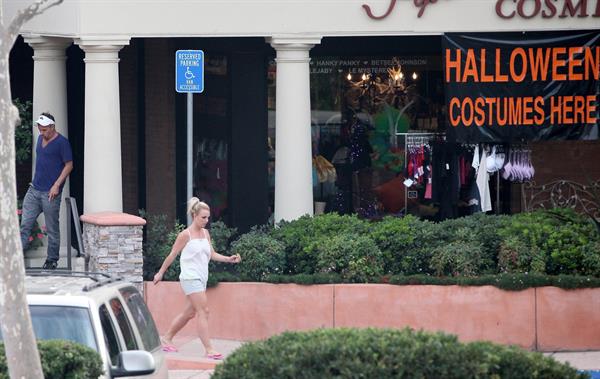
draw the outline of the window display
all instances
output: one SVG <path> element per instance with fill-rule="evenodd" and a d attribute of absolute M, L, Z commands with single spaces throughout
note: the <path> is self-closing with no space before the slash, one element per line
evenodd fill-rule
<path fill-rule="evenodd" d="M 229 123 L 228 104 L 228 96 L 229 84 L 227 78 L 227 60 L 225 56 L 214 55 L 207 53 L 205 57 L 205 82 L 209 85 L 205 85 L 205 91 L 194 104 L 195 108 L 194 127 L 193 192 L 195 196 L 211 205 L 211 219 L 220 220 L 226 217 L 228 205 L 228 127 Z"/>
<path fill-rule="evenodd" d="M 444 108 L 443 75 L 441 68 L 441 56 L 417 57 L 312 57 L 311 62 L 311 126 L 313 162 L 313 190 L 316 215 L 322 212 L 355 213 L 366 218 L 378 218 L 388 215 L 412 214 L 425 219 L 440 220 L 498 208 L 500 185 L 510 185 L 501 181 L 501 175 L 518 176 L 511 171 L 512 163 L 528 168 L 530 160 L 523 149 L 509 150 L 509 146 L 460 144 L 446 140 L 446 112 Z M 269 91 L 269 136 L 268 140 L 271 199 L 274 192 L 275 91 L 276 71 L 274 61 L 268 71 Z"/>
<path fill-rule="evenodd" d="M 311 90 L 313 157 L 321 157 L 331 163 L 336 172 L 335 182 L 328 184 L 316 180 L 314 184 L 315 201 L 320 205 L 325 202 L 325 211 L 334 211 L 342 214 L 356 213 L 369 218 L 405 212 L 406 193 L 403 183 L 406 164 L 405 134 L 414 131 L 442 131 L 443 122 L 442 107 L 443 99 L 440 62 L 442 57 L 402 57 L 396 56 L 374 57 L 360 57 L 312 57 L 311 62 Z"/>

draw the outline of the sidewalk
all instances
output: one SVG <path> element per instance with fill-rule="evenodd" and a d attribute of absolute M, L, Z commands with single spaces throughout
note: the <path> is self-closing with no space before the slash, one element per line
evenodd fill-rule
<path fill-rule="evenodd" d="M 216 367 L 221 361 L 210 360 L 204 357 L 204 349 L 199 339 L 191 337 L 175 338 L 174 343 L 178 348 L 178 352 L 172 352 L 166 353 L 168 363 L 170 379 L 208 379 Z M 565 352 L 543 353 L 547 356 L 551 356 L 559 362 L 569 362 L 572 367 L 590 372 L 593 379 L 600 379 L 600 351 L 589 351 L 585 352 Z M 236 349 L 243 344 L 243 342 L 230 340 L 212 339 L 213 344 L 216 350 L 223 354 L 225 359 Z"/>
<path fill-rule="evenodd" d="M 210 359 L 204 357 L 204 349 L 199 338 L 187 337 L 176 337 L 173 341 L 179 352 L 170 352 L 166 353 L 170 379 L 208 379 L 212 373 L 217 364 L 223 362 Z M 225 360 L 235 349 L 241 346 L 243 342 L 228 340 L 212 339 L 213 347 L 223 355 Z"/>

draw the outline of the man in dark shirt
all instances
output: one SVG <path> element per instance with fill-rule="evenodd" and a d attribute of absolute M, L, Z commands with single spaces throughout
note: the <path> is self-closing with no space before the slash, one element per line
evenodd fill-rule
<path fill-rule="evenodd" d="M 47 257 L 43 269 L 56 269 L 59 258 L 60 240 L 59 215 L 62 190 L 64 184 L 73 167 L 71 147 L 68 140 L 56 131 L 54 117 L 48 112 L 41 114 L 36 122 L 40 133 L 36 145 L 36 157 L 34 178 L 23 200 L 20 232 L 23 249 L 27 248 L 32 228 L 38 216 L 43 212 L 45 216 L 46 228 L 48 239 Z"/>

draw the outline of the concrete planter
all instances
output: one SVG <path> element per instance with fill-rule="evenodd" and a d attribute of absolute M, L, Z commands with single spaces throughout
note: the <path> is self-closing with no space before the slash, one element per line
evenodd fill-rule
<path fill-rule="evenodd" d="M 207 291 L 210 310 L 210 328 L 212 337 L 247 341 L 267 338 L 287 330 L 306 330 L 324 327 L 377 327 L 402 328 L 407 326 L 432 331 L 443 331 L 458 335 L 462 341 L 487 340 L 503 344 L 514 344 L 531 350 L 548 351 L 571 350 L 600 350 L 600 289 L 564 290 L 553 287 L 533 288 L 521 291 L 505 291 L 491 286 L 469 287 L 454 286 L 365 284 L 308 285 L 255 283 L 222 283 Z M 184 308 L 185 299 L 178 282 L 162 282 L 157 285 L 146 283 L 145 295 L 160 332 L 164 333 L 173 317 Z M 195 323 L 190 323 L 181 331 L 181 335 L 196 335 Z"/>

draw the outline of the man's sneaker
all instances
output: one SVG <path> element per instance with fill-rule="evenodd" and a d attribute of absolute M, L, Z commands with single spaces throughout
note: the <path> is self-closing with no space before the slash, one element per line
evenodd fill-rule
<path fill-rule="evenodd" d="M 57 268 L 57 262 L 55 261 L 46 260 L 42 268 L 48 270 L 53 270 Z"/>

